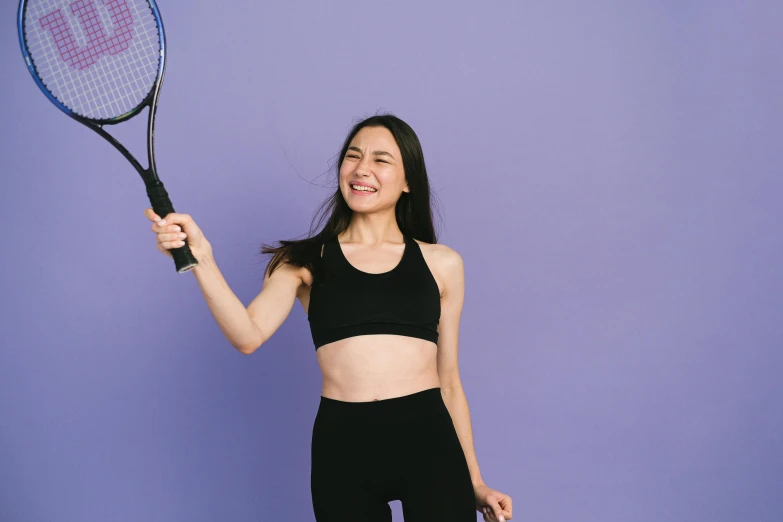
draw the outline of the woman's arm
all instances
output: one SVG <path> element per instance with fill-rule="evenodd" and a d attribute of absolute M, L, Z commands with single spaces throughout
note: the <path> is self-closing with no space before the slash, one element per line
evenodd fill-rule
<path fill-rule="evenodd" d="M 198 282 L 209 308 L 223 333 L 232 345 L 243 354 L 249 355 L 259 348 L 265 341 L 269 339 L 285 320 L 293 307 L 298 289 L 302 282 L 300 268 L 285 264 L 278 267 L 272 275 L 265 275 L 262 290 L 246 308 L 226 283 L 211 253 L 198 259 L 199 265 L 192 270 Z"/>
<path fill-rule="evenodd" d="M 305 277 L 310 277 L 310 272 L 304 268 L 293 267 L 285 263 L 279 266 L 271 277 L 265 272 L 263 288 L 247 309 L 233 292 L 219 270 L 213 256 L 212 247 L 190 214 L 170 213 L 163 220 L 150 208 L 146 208 L 144 214 L 152 223 L 152 231 L 157 234 L 157 248 L 171 258 L 171 249 L 179 247 L 186 241 L 199 264 L 192 270 L 211 312 L 225 336 L 234 347 L 244 354 L 252 353 L 274 334 L 290 313 L 298 291 L 305 285 Z"/>
<path fill-rule="evenodd" d="M 460 379 L 458 367 L 458 335 L 460 318 L 464 300 L 464 265 L 461 256 L 451 248 L 440 245 L 437 260 L 444 287 L 441 299 L 441 316 L 439 324 L 438 355 L 437 363 L 442 397 L 451 417 L 466 458 L 474 488 L 483 484 L 475 452 L 468 403 Z"/>
<path fill-rule="evenodd" d="M 441 385 L 441 393 L 448 410 L 452 419 L 467 461 L 474 489 L 479 486 L 484 484 L 479 468 L 473 442 L 472 429 L 468 404 L 465 393 L 460 385 L 452 384 L 448 386 Z"/>

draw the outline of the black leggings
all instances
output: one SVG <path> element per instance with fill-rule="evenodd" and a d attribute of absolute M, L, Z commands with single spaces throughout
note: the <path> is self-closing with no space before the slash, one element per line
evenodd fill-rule
<path fill-rule="evenodd" d="M 409 395 L 371 402 L 347 402 L 321 397 L 313 428 L 311 452 L 311 490 L 316 522 L 391 522 L 392 516 L 389 500 L 401 500 L 405 522 L 475 522 L 477 512 L 468 466 L 451 418 L 441 396 L 440 388 L 432 388 Z"/>

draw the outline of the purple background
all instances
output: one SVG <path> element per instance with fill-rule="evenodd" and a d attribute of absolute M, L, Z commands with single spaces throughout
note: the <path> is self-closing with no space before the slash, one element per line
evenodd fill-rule
<path fill-rule="evenodd" d="M 466 269 L 466 295 L 460 337 L 461 374 L 469 401 L 480 468 L 488 485 L 513 496 L 515 521 L 778 521 L 783 519 L 782 369 L 783 321 L 781 139 L 783 135 L 781 3 L 772 1 L 496 2 L 231 2 L 228 10 L 212 2 L 161 0 L 170 56 L 157 125 L 158 167 L 178 211 L 192 214 L 213 244 L 219 267 L 245 304 L 259 292 L 264 264 L 257 245 L 305 234 L 316 207 L 333 189 L 330 163 L 354 119 L 388 109 L 409 122 L 421 138 L 442 217 L 440 241 L 462 253 Z M 191 274 L 176 276 L 172 262 L 158 253 L 143 210 L 148 204 L 140 179 L 125 160 L 100 138 L 57 111 L 36 88 L 21 59 L 14 24 L 16 2 L 5 0 L 0 37 L 0 80 L 3 93 L 0 206 L 0 521 L 313 521 L 309 493 L 309 444 L 322 381 L 300 304 L 273 338 L 250 358 L 237 353 L 221 335 Z M 143 154 L 142 120 L 113 130 Z M 393 502 L 395 521 L 402 521 L 399 502 Z"/>

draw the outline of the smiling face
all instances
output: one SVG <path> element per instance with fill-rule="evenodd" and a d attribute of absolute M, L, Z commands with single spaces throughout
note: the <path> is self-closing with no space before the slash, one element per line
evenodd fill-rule
<path fill-rule="evenodd" d="M 341 191 L 345 200 L 352 210 L 360 212 L 374 211 L 387 208 L 394 208 L 402 192 L 409 192 L 399 148 L 391 132 L 384 127 L 363 127 L 353 138 L 342 160 L 339 178 Z M 351 185 L 363 185 L 366 190 L 358 190 Z"/>

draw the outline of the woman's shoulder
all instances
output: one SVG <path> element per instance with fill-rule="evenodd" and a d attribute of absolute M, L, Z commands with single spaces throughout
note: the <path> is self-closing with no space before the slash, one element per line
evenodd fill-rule
<path fill-rule="evenodd" d="M 456 250 L 449 246 L 442 243 L 429 243 L 415 239 L 413 240 L 417 242 L 421 249 L 423 254 L 443 262 L 454 262 L 461 259 L 460 255 Z"/>
<path fill-rule="evenodd" d="M 461 255 L 454 249 L 442 243 L 428 243 L 414 239 L 420 247 L 422 254 L 426 262 L 437 281 L 445 283 L 455 277 L 460 277 L 464 272 L 463 261 Z"/>

